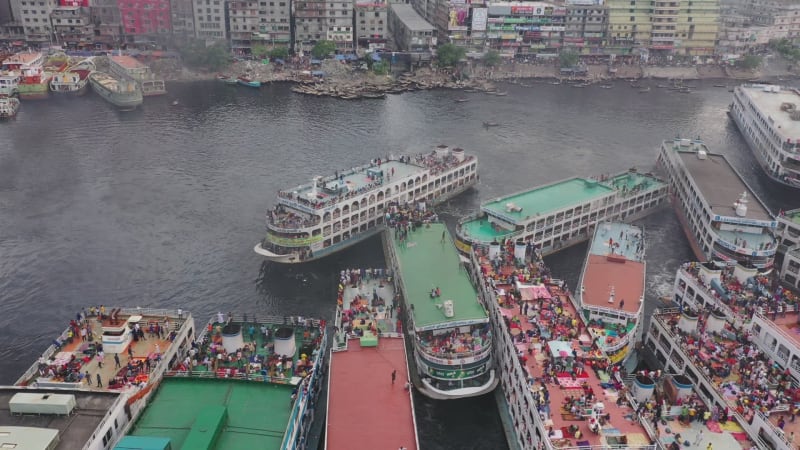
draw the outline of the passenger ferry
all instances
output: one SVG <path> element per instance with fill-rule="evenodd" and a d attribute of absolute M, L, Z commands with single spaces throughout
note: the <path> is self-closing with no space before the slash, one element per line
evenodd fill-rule
<path fill-rule="evenodd" d="M 271 450 L 307 449 L 325 367 L 326 341 L 325 322 L 301 317 L 232 317 L 220 313 L 208 323 L 188 355 L 176 361 L 153 393 L 153 398 L 114 450 L 146 449 Z"/>
<path fill-rule="evenodd" d="M 333 450 L 353 447 L 353 439 L 356 435 L 359 449 L 393 449 L 397 447 L 413 450 L 419 449 L 414 406 L 404 338 L 396 310 L 394 288 L 386 271 L 381 269 L 359 270 L 342 271 L 338 293 L 335 325 L 337 330 L 333 341 L 328 382 L 327 421 L 324 448 Z M 354 401 L 355 398 L 369 399 L 369 401 Z M 363 376 L 365 369 L 369 371 L 370 376 Z"/>
<path fill-rule="evenodd" d="M 677 390 L 689 389 L 714 411 L 721 435 L 705 433 L 706 438 L 715 436 L 714 448 L 794 450 L 798 447 L 790 441 L 800 430 L 800 422 L 791 421 L 792 411 L 800 400 L 800 393 L 793 382 L 800 374 L 800 332 L 797 307 L 799 299 L 796 293 L 780 287 L 773 274 L 766 276 L 760 275 L 751 267 L 740 264 L 732 267 L 718 267 L 712 263 L 686 263 L 677 272 L 674 288 L 674 300 L 678 307 L 658 309 L 653 315 L 645 339 L 643 354 L 649 364 L 673 375 L 671 383 Z M 692 426 L 692 432 L 681 430 L 691 442 L 697 431 L 696 426 Z M 749 374 L 758 374 L 759 380 Z"/>
<path fill-rule="evenodd" d="M 401 204 L 422 201 L 433 204 L 447 200 L 476 184 L 478 180 L 476 157 L 465 154 L 464 150 L 440 145 L 432 153 L 373 160 L 370 164 L 333 174 L 327 177 L 315 177 L 312 183 L 279 192 L 276 206 L 266 213 L 267 235 L 253 250 L 271 261 L 282 263 L 298 263 L 319 259 L 362 241 L 382 231 L 385 215 L 390 212 L 390 204 Z"/>
<path fill-rule="evenodd" d="M 633 346 L 640 337 L 640 323 L 644 304 L 646 264 L 644 260 L 645 250 L 644 234 L 641 228 L 620 223 L 605 223 L 598 226 L 590 243 L 579 282 L 580 289 L 574 297 L 577 301 L 577 308 L 581 310 L 583 317 L 588 320 L 588 330 L 593 339 L 613 364 L 621 362 L 630 354 Z"/>
<path fill-rule="evenodd" d="M 667 185 L 651 174 L 641 174 L 635 168 L 615 175 L 592 178 L 571 178 L 495 199 L 482 204 L 478 215 L 462 219 L 457 226 L 457 246 L 464 254 L 468 254 L 473 244 L 489 245 L 510 239 L 538 247 L 544 256 L 566 247 L 581 242 L 589 238 L 597 224 L 608 221 L 631 221 L 644 217 L 666 203 Z"/>
<path fill-rule="evenodd" d="M 778 223 L 767 208 L 723 155 L 711 153 L 705 144 L 699 139 L 693 140 L 676 138 L 662 143 L 657 163 L 667 174 L 673 205 L 697 258 L 703 261 L 708 260 L 723 265 L 733 265 L 740 262 L 760 268 L 769 268 L 773 265 L 778 242 L 773 234 Z"/>
<path fill-rule="evenodd" d="M 113 448 L 148 401 L 151 390 L 162 378 L 169 364 L 181 359 L 190 349 L 194 336 L 194 322 L 191 315 L 182 311 L 138 308 L 102 308 L 94 313 L 79 314 L 28 370 L 10 387 L 0 387 L 0 441 L 9 448 L 45 448 L 55 450 L 96 450 Z"/>
<path fill-rule="evenodd" d="M 575 306 L 570 289 L 562 280 L 553 279 L 537 252 L 527 252 L 521 256 L 511 243 L 500 248 L 499 252 L 481 245 L 474 246 L 469 256 L 469 270 L 489 311 L 497 361 L 503 394 L 498 401 L 498 406 L 508 425 L 509 447 L 524 449 L 595 449 L 622 448 L 636 450 L 652 450 L 664 448 L 656 443 L 656 432 L 648 415 L 635 413 L 641 402 L 644 409 L 646 400 L 639 402 L 625 385 L 619 371 L 593 339 L 584 317 Z"/>
<path fill-rule="evenodd" d="M 753 84 L 755 85 L 742 85 L 735 88 L 730 114 L 762 168 L 770 179 L 794 188 L 800 188 L 800 121 L 800 111 L 797 106 L 800 101 L 800 94 L 795 88 L 782 88 L 778 86 Z"/>
<path fill-rule="evenodd" d="M 780 275 L 781 280 L 785 283 L 796 288 L 800 289 L 800 209 L 797 209 L 784 212 L 782 210 L 777 217 L 778 223 L 777 233 L 780 240 L 778 251 L 784 254 Z"/>
<path fill-rule="evenodd" d="M 431 223 L 416 225 L 412 223 L 397 223 L 396 228 L 383 235 L 384 248 L 394 276 L 393 282 L 403 301 L 403 319 L 413 347 L 413 360 L 412 381 L 419 391 L 430 398 L 443 400 L 479 396 L 492 391 L 497 384 L 492 353 L 494 334 L 485 308 L 480 302 L 475 288 L 470 281 L 445 225 L 441 223 Z"/>

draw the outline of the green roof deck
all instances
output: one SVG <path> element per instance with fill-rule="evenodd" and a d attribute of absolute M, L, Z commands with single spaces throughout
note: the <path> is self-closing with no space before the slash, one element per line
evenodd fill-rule
<path fill-rule="evenodd" d="M 514 222 L 521 221 L 533 216 L 545 214 L 553 211 L 586 203 L 614 192 L 612 188 L 593 180 L 581 178 L 573 178 L 505 197 L 484 204 L 481 209 L 490 214 L 505 218 Z M 520 209 L 513 211 L 506 210 L 508 204 Z"/>
<path fill-rule="evenodd" d="M 489 221 L 487 217 L 483 216 L 463 223 L 461 225 L 461 232 L 473 240 L 479 242 L 488 243 L 501 240 L 508 236 L 515 234 L 516 232 L 493 226 Z"/>
<path fill-rule="evenodd" d="M 181 450 L 189 442 L 193 427 L 198 422 L 212 422 L 221 407 L 225 407 L 227 415 L 212 449 L 227 450 L 241 450 L 260 449 L 265 450 L 280 449 L 292 410 L 289 406 L 293 386 L 226 379 L 174 378 L 167 377 L 163 379 L 154 397 L 129 435 L 138 436 L 165 437 L 171 440 L 173 450 Z"/>
<path fill-rule="evenodd" d="M 608 182 L 614 189 L 623 189 L 624 186 L 629 192 L 637 188 L 644 191 L 659 188 L 666 185 L 664 182 L 651 176 L 650 176 L 630 171 L 613 177 Z"/>
<path fill-rule="evenodd" d="M 445 328 L 473 323 L 488 322 L 488 316 L 484 308 L 477 300 L 477 292 L 463 267 L 451 237 L 444 224 L 436 223 L 409 233 L 408 239 L 403 244 L 394 238 L 393 244 L 397 258 L 402 281 L 405 301 L 414 308 L 412 312 L 415 328 L 419 330 Z M 442 305 L 445 300 L 452 300 L 454 304 L 454 316 L 450 318 L 445 317 Z M 440 287 L 441 295 L 438 299 L 431 299 L 431 290 Z"/>
<path fill-rule="evenodd" d="M 800 209 L 796 209 L 794 210 L 788 211 L 784 213 L 786 218 L 787 218 L 792 222 L 796 224 L 800 225 Z"/>

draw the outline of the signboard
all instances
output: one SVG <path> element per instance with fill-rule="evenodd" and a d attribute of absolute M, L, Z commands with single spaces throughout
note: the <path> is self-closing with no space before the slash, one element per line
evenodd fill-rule
<path fill-rule="evenodd" d="M 442 370 L 439 369 L 429 368 L 429 374 L 434 377 L 442 379 L 458 379 L 471 378 L 486 372 L 486 363 L 478 367 L 470 369 Z"/>
<path fill-rule="evenodd" d="M 715 215 L 713 220 L 716 221 L 726 223 L 744 225 L 748 225 L 760 227 L 765 227 L 774 228 L 778 225 L 776 221 L 766 221 L 751 219 L 726 216 Z"/>
<path fill-rule="evenodd" d="M 466 31 L 468 28 L 469 7 L 465 5 L 451 5 L 449 13 L 449 17 L 448 30 L 453 31 Z"/>
<path fill-rule="evenodd" d="M 472 25 L 472 31 L 485 31 L 487 26 L 488 16 L 488 8 L 473 8 Z"/>

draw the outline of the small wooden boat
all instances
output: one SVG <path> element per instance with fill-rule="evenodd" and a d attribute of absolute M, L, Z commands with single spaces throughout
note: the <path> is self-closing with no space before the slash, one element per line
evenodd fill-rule
<path fill-rule="evenodd" d="M 499 123 L 493 122 L 484 121 L 483 124 L 483 126 L 487 128 L 491 127 L 495 127 L 499 126 Z"/>
<path fill-rule="evenodd" d="M 228 85 L 237 85 L 239 81 L 235 78 L 225 75 L 218 75 L 217 78 L 220 81 Z"/>
<path fill-rule="evenodd" d="M 669 85 L 659 84 L 658 83 L 657 88 L 658 88 L 662 89 L 669 88 Z"/>
<path fill-rule="evenodd" d="M 15 97 L 2 97 L 0 100 L 0 119 L 9 119 L 15 117 L 20 107 L 20 100 Z"/>
<path fill-rule="evenodd" d="M 561 81 L 553 81 L 549 83 L 552 85 L 560 85 L 562 84 Z"/>
<path fill-rule="evenodd" d="M 506 91 L 502 92 L 495 92 L 494 95 L 497 96 L 507 96 L 508 94 L 508 92 L 504 92 Z"/>
<path fill-rule="evenodd" d="M 237 80 L 238 84 L 243 86 L 255 88 L 260 88 L 261 86 L 261 82 L 242 76 L 241 76 L 237 78 Z"/>
<path fill-rule="evenodd" d="M 727 86 L 723 84 L 715 84 L 712 86 L 716 87 L 721 88 L 726 88 Z"/>
<path fill-rule="evenodd" d="M 647 88 L 643 88 L 639 90 L 639 93 L 645 93 L 650 92 L 651 88 L 649 87 L 645 87 Z"/>
<path fill-rule="evenodd" d="M 458 98 L 460 99 L 456 99 L 455 102 L 460 103 L 468 102 L 469 100 L 470 99 L 462 98 Z"/>
<path fill-rule="evenodd" d="M 612 89 L 613 87 L 613 85 L 601 85 L 600 88 L 605 89 Z"/>

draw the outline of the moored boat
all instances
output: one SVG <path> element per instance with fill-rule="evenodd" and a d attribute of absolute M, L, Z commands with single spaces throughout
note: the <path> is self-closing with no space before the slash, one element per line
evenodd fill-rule
<path fill-rule="evenodd" d="M 474 156 L 466 155 L 463 149 L 440 145 L 431 153 L 408 156 L 390 156 L 386 159 L 375 159 L 369 164 L 332 174 L 326 177 L 315 177 L 311 183 L 280 191 L 274 208 L 267 212 L 267 236 L 253 250 L 271 261 L 283 263 L 299 263 L 325 257 L 375 235 L 384 229 L 385 216 L 395 205 L 418 201 L 433 205 L 454 197 L 477 183 L 477 161 Z"/>
<path fill-rule="evenodd" d="M 588 330 L 596 345 L 602 350 L 612 363 L 623 362 L 626 357 L 632 353 L 632 348 L 641 333 L 641 324 L 645 295 L 645 280 L 646 264 L 644 260 L 645 244 L 643 231 L 636 226 L 615 222 L 600 223 L 596 228 L 588 249 L 578 285 L 579 289 L 572 298 L 576 300 L 576 307 L 588 321 Z"/>
<path fill-rule="evenodd" d="M 226 316 L 220 313 L 207 324 L 189 352 L 180 356 L 162 379 L 145 408 L 115 449 L 122 450 L 147 448 L 198 449 L 216 450 L 263 449 L 300 450 L 309 448 L 310 433 L 318 407 L 317 403 L 326 369 L 326 338 L 325 322 L 301 317 L 270 317 Z"/>
<path fill-rule="evenodd" d="M 360 447 L 373 449 L 401 447 L 410 450 L 419 449 L 414 406 L 403 331 L 396 313 L 395 294 L 389 271 L 377 269 L 347 269 L 341 272 L 335 322 L 336 332 L 331 351 L 325 448 L 332 449 L 347 448 L 357 434 Z M 371 402 L 352 402 L 354 397 L 369 398 Z M 371 376 L 360 376 L 367 367 Z M 360 378 L 358 383 L 353 382 L 354 377 Z M 380 404 L 381 408 L 375 408 L 375 402 Z"/>
<path fill-rule="evenodd" d="M 194 324 L 191 315 L 182 311 L 138 308 L 111 308 L 107 311 L 102 307 L 77 314 L 64 332 L 60 334 L 32 366 L 11 387 L 0 387 L 0 408 L 6 412 L 0 415 L 0 430 L 3 444 L 15 448 L 45 448 L 55 450 L 96 450 L 113 448 L 131 422 L 135 420 L 150 396 L 152 388 L 160 382 L 169 364 L 179 360 L 189 350 L 194 339 Z"/>
<path fill-rule="evenodd" d="M 89 77 L 92 71 L 87 69 L 68 69 L 67 71 L 56 73 L 50 81 L 50 90 L 55 93 L 62 94 L 68 94 L 80 96 L 85 94 L 88 89 Z"/>
<path fill-rule="evenodd" d="M 5 96 L 7 97 L 0 97 L 0 119 L 7 119 L 15 117 L 20 107 L 20 100 L 15 97 Z"/>
<path fill-rule="evenodd" d="M 463 219 L 457 225 L 457 245 L 462 253 L 469 253 L 470 246 L 476 244 L 498 246 L 505 241 L 510 240 L 523 247 L 536 247 L 541 254 L 547 255 L 590 238 L 595 226 L 606 221 L 622 221 L 627 222 L 641 218 L 653 212 L 666 203 L 668 186 L 663 181 L 649 173 L 641 173 L 634 168 L 611 176 L 605 174 L 591 178 L 571 178 L 493 199 L 482 204 L 480 213 Z"/>
<path fill-rule="evenodd" d="M 493 333 L 487 312 L 479 300 L 476 290 L 465 271 L 446 226 L 442 223 L 429 223 L 417 208 L 398 212 L 391 218 L 393 229 L 383 234 L 384 250 L 393 274 L 393 281 L 401 299 L 405 330 L 409 333 L 413 352 L 411 376 L 412 382 L 422 394 L 434 399 L 445 400 L 478 396 L 491 392 L 498 384 L 493 355 Z"/>
<path fill-rule="evenodd" d="M 50 88 L 48 88 L 50 75 L 44 71 L 44 55 L 40 52 L 22 52 L 13 55 L 3 61 L 3 69 L 19 77 L 18 90 L 20 99 L 42 99 L 47 97 Z"/>
<path fill-rule="evenodd" d="M 143 97 L 141 89 L 137 83 L 131 79 L 121 78 L 116 78 L 104 72 L 92 72 L 89 76 L 89 80 L 93 90 L 107 101 L 118 108 L 123 111 L 130 111 L 143 103 Z"/>
<path fill-rule="evenodd" d="M 767 207 L 756 195 L 724 155 L 711 153 L 706 145 L 699 139 L 686 139 L 676 138 L 662 143 L 658 158 L 658 166 L 667 174 L 672 196 L 672 201 L 679 219 L 699 261 L 713 261 L 720 265 L 733 264 L 740 262 L 764 269 L 772 267 L 778 243 L 774 235 L 777 222 Z"/>
<path fill-rule="evenodd" d="M 730 114 L 762 169 L 772 181 L 791 187 L 800 189 L 800 108 L 800 95 L 796 89 L 761 84 L 759 85 L 743 85 L 735 87 Z M 763 120 L 767 116 L 771 120 Z"/>
<path fill-rule="evenodd" d="M 244 76 L 241 76 L 237 78 L 238 85 L 239 84 L 248 87 L 257 88 L 261 87 L 261 82 Z"/>
<path fill-rule="evenodd" d="M 20 80 L 20 77 L 18 73 L 14 71 L 8 71 L 4 70 L 0 72 L 0 97 L 10 97 L 19 95 L 19 89 L 18 85 Z"/>
<path fill-rule="evenodd" d="M 112 74 L 121 79 L 131 79 L 135 80 L 141 90 L 143 97 L 153 96 L 164 95 L 167 93 L 164 80 L 155 76 L 149 67 L 134 57 L 127 55 L 111 55 L 109 58 L 109 65 Z"/>
<path fill-rule="evenodd" d="M 221 74 L 217 76 L 217 80 L 222 82 L 228 85 L 236 85 L 238 84 L 238 80 L 236 78 Z"/>
<path fill-rule="evenodd" d="M 761 276 L 754 267 L 738 263 L 734 266 L 720 267 L 712 263 L 684 263 L 677 271 L 672 293 L 673 305 L 660 308 L 653 313 L 642 348 L 646 363 L 654 369 L 672 374 L 663 384 L 663 392 L 673 398 L 695 404 L 695 417 L 710 417 L 721 426 L 715 435 L 714 446 L 722 442 L 729 449 L 760 449 L 793 450 L 797 448 L 791 437 L 800 432 L 800 423 L 792 422 L 789 417 L 796 412 L 800 394 L 792 380 L 800 374 L 795 362 L 800 359 L 800 341 L 797 337 L 800 296 L 795 292 L 780 286 L 773 273 Z M 682 434 L 692 443 L 698 438 L 707 439 L 701 431 L 705 425 L 683 420 Z M 671 406 L 665 415 L 686 417 L 682 406 Z M 751 373 L 758 373 L 761 380 L 754 382 L 751 378 Z"/>

